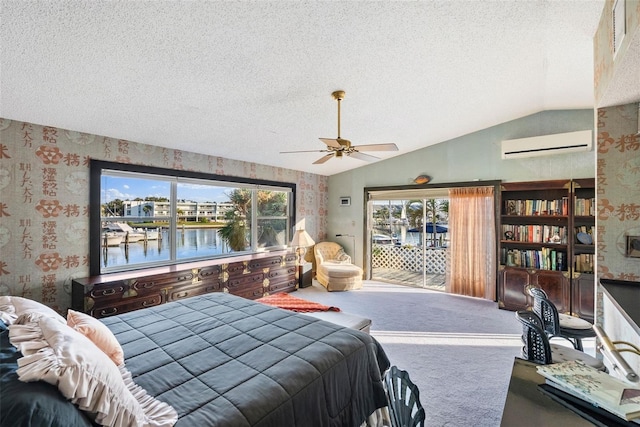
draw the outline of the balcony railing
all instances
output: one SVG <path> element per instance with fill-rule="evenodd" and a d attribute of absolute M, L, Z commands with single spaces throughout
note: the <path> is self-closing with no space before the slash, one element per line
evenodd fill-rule
<path fill-rule="evenodd" d="M 399 246 L 387 244 L 372 244 L 372 268 L 383 268 L 416 272 L 422 273 L 423 269 L 427 274 L 445 274 L 448 251 L 446 247 L 425 247 L 424 256 L 422 247 L 414 246 Z"/>

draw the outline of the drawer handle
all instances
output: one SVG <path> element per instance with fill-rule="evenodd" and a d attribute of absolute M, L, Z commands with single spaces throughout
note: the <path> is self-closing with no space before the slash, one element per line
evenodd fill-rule
<path fill-rule="evenodd" d="M 188 296 L 189 294 L 189 292 L 185 291 L 186 292 L 175 294 L 176 299 L 177 298 L 183 298 Z"/>
<path fill-rule="evenodd" d="M 123 291 L 123 288 L 121 287 L 108 289 L 102 291 L 102 295 L 105 296 L 112 295 L 116 293 L 116 292 L 120 292 Z"/>
<path fill-rule="evenodd" d="M 101 316 L 108 316 L 113 315 L 117 313 L 118 309 L 114 307 L 111 308 L 102 310 L 100 313 Z"/>
<path fill-rule="evenodd" d="M 141 286 L 142 288 L 147 289 L 151 288 L 155 286 L 155 282 L 144 282 L 146 283 L 142 283 Z"/>
<path fill-rule="evenodd" d="M 151 301 L 143 301 L 142 304 L 143 307 L 147 307 L 153 305 L 154 305 L 155 301 L 153 300 L 149 300 Z"/>

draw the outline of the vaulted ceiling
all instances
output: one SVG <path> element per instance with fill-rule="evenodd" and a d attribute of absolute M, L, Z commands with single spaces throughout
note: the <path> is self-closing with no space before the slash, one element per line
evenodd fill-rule
<path fill-rule="evenodd" d="M 333 159 L 321 165 L 311 164 L 325 154 L 320 152 L 284 154 L 280 151 L 321 150 L 326 147 L 318 138 L 337 137 L 337 106 L 330 93 L 341 88 L 347 94 L 342 104 L 341 135 L 356 145 L 395 142 L 400 151 L 370 153 L 384 159 L 544 110 L 593 108 L 593 39 L 605 0 L 558 1 L 550 0 L 369 2 L 211 1 L 32 1 L 2 0 L 1 20 L 0 117 L 258 163 L 330 175 L 368 164 L 356 158 Z"/>

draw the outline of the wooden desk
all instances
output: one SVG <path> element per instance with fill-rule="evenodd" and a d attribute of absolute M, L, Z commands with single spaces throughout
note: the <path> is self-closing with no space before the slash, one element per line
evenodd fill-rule
<path fill-rule="evenodd" d="M 544 378 L 537 373 L 536 369 L 537 365 L 519 358 L 515 358 L 512 373 L 501 422 L 501 427 L 522 427 L 526 426 L 547 427 L 555 426 L 568 427 L 590 426 L 594 425 L 571 410 L 553 400 L 538 390 L 537 385 L 545 382 Z"/>

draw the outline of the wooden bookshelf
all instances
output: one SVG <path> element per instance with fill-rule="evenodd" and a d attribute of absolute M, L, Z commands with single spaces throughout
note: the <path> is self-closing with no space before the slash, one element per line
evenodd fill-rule
<path fill-rule="evenodd" d="M 512 310 L 526 309 L 532 305 L 532 299 L 527 292 L 528 286 L 537 286 L 545 290 L 560 312 L 573 314 L 593 322 L 593 292 L 595 284 L 593 270 L 595 249 L 595 179 L 581 179 L 577 180 L 560 180 L 502 183 L 500 203 L 501 208 L 500 223 L 498 291 L 498 300 L 500 308 Z"/>

